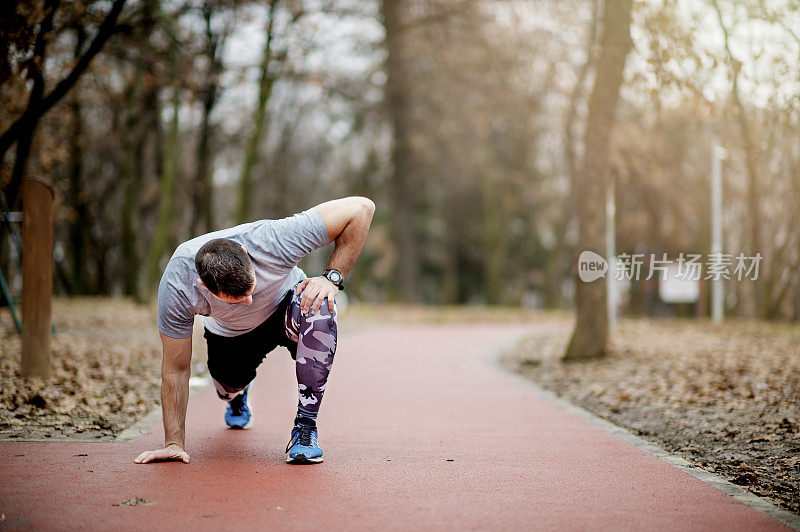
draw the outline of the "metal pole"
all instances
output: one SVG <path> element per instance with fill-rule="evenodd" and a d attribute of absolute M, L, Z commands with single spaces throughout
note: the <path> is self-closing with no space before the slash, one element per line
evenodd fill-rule
<path fill-rule="evenodd" d="M 721 164 L 724 154 L 724 150 L 715 137 L 712 144 L 711 191 L 711 254 L 722 254 L 722 187 Z M 722 278 L 711 279 L 712 317 L 713 322 L 722 322 L 724 318 L 724 287 Z"/>
<path fill-rule="evenodd" d="M 617 320 L 617 304 L 615 280 L 616 246 L 615 223 L 615 198 L 614 194 L 615 184 L 615 179 L 612 174 L 606 194 L 606 250 L 608 266 L 609 270 L 606 277 L 606 285 L 607 293 L 606 297 L 608 318 L 610 327 L 614 326 Z"/>
<path fill-rule="evenodd" d="M 8 304 L 11 315 L 18 332 L 21 333 L 22 329 L 22 325 L 17 315 L 14 302 L 9 288 L 2 273 L 2 270 L 0 270 L 0 291 L 3 295 L 5 299 Z"/>
<path fill-rule="evenodd" d="M 53 189 L 47 182 L 38 178 L 27 178 L 22 184 L 23 212 L 23 249 L 22 258 L 23 268 L 22 315 L 22 373 L 23 377 L 34 376 L 49 379 L 51 373 L 50 362 L 53 249 Z"/>

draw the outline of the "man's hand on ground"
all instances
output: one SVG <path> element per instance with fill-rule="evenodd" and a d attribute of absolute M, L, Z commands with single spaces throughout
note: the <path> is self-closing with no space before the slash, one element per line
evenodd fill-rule
<path fill-rule="evenodd" d="M 140 454 L 134 461 L 136 463 L 147 463 L 153 461 L 181 461 L 185 463 L 189 463 L 190 459 L 189 455 L 177 444 L 171 444 L 163 448 L 152 451 L 147 451 Z"/>
<path fill-rule="evenodd" d="M 323 276 L 318 276 L 311 278 L 307 278 L 300 282 L 295 288 L 295 293 L 301 296 L 301 311 L 305 314 L 311 310 L 311 315 L 315 315 L 318 311 L 327 296 L 328 302 L 328 307 L 331 314 L 334 312 L 334 299 L 339 290 L 337 286 Z"/>

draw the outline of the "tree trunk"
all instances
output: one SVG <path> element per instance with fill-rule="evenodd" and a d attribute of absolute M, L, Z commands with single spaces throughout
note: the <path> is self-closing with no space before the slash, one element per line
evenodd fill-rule
<path fill-rule="evenodd" d="M 140 99 L 142 80 L 142 69 L 138 64 L 135 68 L 134 76 L 126 95 L 124 130 L 121 135 L 125 149 L 122 166 L 122 181 L 124 189 L 124 196 L 122 212 L 122 242 L 123 268 L 123 293 L 139 299 L 140 264 L 139 247 L 140 218 L 139 214 L 142 177 L 142 166 L 141 161 L 143 154 L 144 128 L 137 111 Z"/>
<path fill-rule="evenodd" d="M 572 192 L 577 173 L 577 164 L 578 158 L 576 154 L 574 134 L 575 124 L 578 114 L 578 106 L 583 99 L 583 87 L 594 63 L 593 51 L 597 37 L 598 15 L 598 0 L 592 0 L 592 12 L 591 21 L 585 44 L 586 59 L 578 71 L 575 85 L 571 94 L 567 114 L 564 125 L 564 156 L 570 182 L 570 191 L 568 207 L 565 211 L 571 211 L 574 206 Z"/>
<path fill-rule="evenodd" d="M 10 182 L 6 188 L 6 194 L 10 209 L 14 207 L 17 202 L 18 190 L 25 176 L 31 147 L 37 124 L 42 114 L 45 84 L 44 73 L 47 44 L 50 38 L 50 34 L 53 30 L 53 22 L 59 2 L 55 0 L 47 0 L 44 7 L 45 15 L 39 28 L 34 48 L 33 57 L 28 68 L 28 78 L 33 82 L 26 109 L 22 117 L 18 121 L 17 146 L 15 159 Z"/>
<path fill-rule="evenodd" d="M 630 29 L 632 0 L 605 0 L 603 17 L 604 25 L 601 43 L 602 51 L 597 64 L 596 77 L 590 98 L 585 137 L 585 153 L 582 167 L 577 176 L 575 191 L 579 226 L 578 251 L 590 250 L 605 257 L 605 201 L 608 184 L 610 133 L 613 125 L 627 55 L 631 46 Z M 564 356 L 565 360 L 599 357 L 605 354 L 608 335 L 608 316 L 606 304 L 606 283 L 602 277 L 589 283 L 582 282 L 576 275 L 576 325 Z"/>
<path fill-rule="evenodd" d="M 458 303 L 460 291 L 460 280 L 459 269 L 457 231 L 458 223 L 454 212 L 454 206 L 445 200 L 442 205 L 444 220 L 444 232 L 442 244 L 444 248 L 444 268 L 442 282 L 442 290 L 444 303 L 450 305 L 454 305 Z"/>
<path fill-rule="evenodd" d="M 275 76 L 270 70 L 270 65 L 272 61 L 272 47 L 273 27 L 275 10 L 279 0 L 272 0 L 270 4 L 266 32 L 266 38 L 261 67 L 261 74 L 257 107 L 253 121 L 253 128 L 246 149 L 239 186 L 238 205 L 236 218 L 239 224 L 249 221 L 252 191 L 252 171 L 257 163 L 260 144 L 263 137 L 267 119 L 267 106 L 275 80 Z"/>
<path fill-rule="evenodd" d="M 382 0 L 381 7 L 387 52 L 386 65 L 386 102 L 393 133 L 393 146 L 391 155 L 393 170 L 391 181 L 393 216 L 392 220 L 394 236 L 398 246 L 397 272 L 394 278 L 398 280 L 398 298 L 405 302 L 414 302 L 418 300 L 418 288 L 419 268 L 414 215 L 416 203 L 412 181 L 413 171 L 413 154 L 410 140 L 411 128 L 409 95 L 410 90 L 403 65 L 401 35 L 401 17 L 402 9 L 405 4 L 402 0 Z"/>
<path fill-rule="evenodd" d="M 213 175 L 211 171 L 211 154 L 210 145 L 211 139 L 210 115 L 215 103 L 215 97 L 203 95 L 203 114 L 201 122 L 197 152 L 197 166 L 195 180 L 194 212 L 191 226 L 193 235 L 211 232 L 214 225 L 212 200 L 213 194 Z"/>
<path fill-rule="evenodd" d="M 761 222 L 759 197 L 760 191 L 757 175 L 757 167 L 755 150 L 751 135 L 749 122 L 740 96 L 738 80 L 741 63 L 734 57 L 729 44 L 729 32 L 723 20 L 718 2 L 714 0 L 712 3 L 717 15 L 724 39 L 724 46 L 730 63 L 731 73 L 731 92 L 736 109 L 737 120 L 743 144 L 748 183 L 747 204 L 747 214 L 750 224 L 750 257 L 762 251 L 761 242 Z M 748 283 L 752 289 L 753 305 L 756 317 L 763 318 L 767 310 L 767 306 L 762 275 L 757 280 L 753 280 Z"/>
<path fill-rule="evenodd" d="M 211 152 L 210 148 L 212 133 L 210 116 L 216 104 L 219 86 L 219 77 L 222 71 L 221 48 L 220 44 L 221 38 L 212 29 L 212 16 L 214 11 L 210 2 L 206 1 L 203 7 L 206 37 L 206 56 L 209 62 L 209 70 L 201 96 L 203 111 L 200 128 L 199 139 L 197 150 L 197 168 L 195 178 L 194 212 L 192 219 L 192 231 L 195 235 L 212 231 L 214 226 L 212 198 L 213 187 L 211 167 Z"/>
<path fill-rule="evenodd" d="M 72 119 L 71 149 L 69 167 L 69 204 L 74 208 L 74 214 L 69 229 L 72 252 L 71 277 L 70 282 L 72 294 L 82 294 L 86 292 L 87 282 L 87 254 L 86 250 L 88 219 L 88 208 L 83 187 L 83 123 L 81 101 L 77 94 L 73 93 L 70 107 Z M 75 57 L 79 57 L 85 38 L 85 31 L 79 26 L 77 33 Z"/>
<path fill-rule="evenodd" d="M 499 305 L 503 300 L 503 288 L 505 280 L 505 267 L 509 236 L 508 223 L 508 201 L 505 196 L 503 187 L 497 185 L 487 169 L 479 176 L 484 215 L 482 229 L 483 233 L 484 283 L 484 299 L 487 305 Z"/>
<path fill-rule="evenodd" d="M 124 151 L 121 170 L 124 193 L 122 212 L 122 244 L 123 265 L 122 279 L 124 293 L 141 302 L 148 294 L 143 288 L 142 261 L 144 256 L 142 233 L 142 195 L 147 175 L 159 175 L 148 168 L 145 161 L 148 136 L 160 137 L 160 88 L 153 73 L 156 59 L 151 40 L 160 8 L 158 0 L 144 0 L 142 6 L 144 23 L 139 38 L 141 45 L 141 58 L 135 63 L 133 76 L 126 92 L 124 112 L 122 116 L 123 131 L 120 136 L 123 140 Z M 157 137 L 154 143 L 161 144 Z M 156 167 L 161 165 L 157 162 L 152 165 Z"/>
<path fill-rule="evenodd" d="M 163 172 L 160 180 L 159 207 L 158 219 L 149 253 L 147 272 L 147 294 L 158 283 L 161 272 L 161 260 L 164 254 L 167 244 L 170 240 L 170 232 L 172 227 L 175 198 L 175 187 L 179 146 L 179 122 L 180 90 L 177 86 L 174 90 L 171 104 L 173 109 L 173 115 L 169 127 Z"/>
<path fill-rule="evenodd" d="M 796 322 L 800 322 L 800 273 L 796 270 L 791 273 L 793 280 L 793 298 L 792 321 Z"/>
<path fill-rule="evenodd" d="M 578 106 L 584 99 L 584 85 L 594 63 L 593 51 L 596 44 L 598 20 L 598 0 L 591 0 L 591 19 L 587 34 L 585 45 L 586 58 L 577 73 L 575 85 L 570 96 L 567 115 L 564 124 L 564 159 L 567 170 L 567 190 L 564 200 L 564 207 L 555 222 L 555 229 L 556 243 L 552 258 L 548 260 L 547 269 L 547 275 L 548 283 L 544 290 L 545 306 L 549 308 L 557 308 L 562 305 L 561 286 L 562 277 L 568 269 L 568 252 L 566 239 L 575 211 L 575 185 L 578 162 L 578 158 L 575 148 L 574 130 L 578 115 Z"/>

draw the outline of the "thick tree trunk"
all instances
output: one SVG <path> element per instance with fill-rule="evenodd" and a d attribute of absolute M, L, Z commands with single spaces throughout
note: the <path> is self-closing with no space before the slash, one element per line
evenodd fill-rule
<path fill-rule="evenodd" d="M 603 15 L 604 27 L 601 41 L 602 52 L 597 64 L 594 86 L 590 97 L 585 140 L 585 152 L 583 165 L 577 176 L 575 191 L 579 225 L 578 251 L 590 250 L 605 257 L 605 200 L 608 184 L 610 133 L 613 125 L 626 58 L 631 45 L 630 28 L 632 0 L 606 0 Z M 608 336 L 608 317 L 606 303 L 606 284 L 603 278 L 587 283 L 582 282 L 576 275 L 576 325 L 564 359 L 586 359 L 605 355 Z"/>
<path fill-rule="evenodd" d="M 419 268 L 414 215 L 416 203 L 412 180 L 413 172 L 413 154 L 410 140 L 411 128 L 409 95 L 410 90 L 403 64 L 401 36 L 401 13 L 405 3 L 401 0 L 383 0 L 381 6 L 387 51 L 386 66 L 386 103 L 393 131 L 394 141 L 391 155 L 393 170 L 391 181 L 393 216 L 392 222 L 394 235 L 398 248 L 397 272 L 395 277 L 398 281 L 398 297 L 401 301 L 412 302 L 419 300 L 418 288 Z"/>
<path fill-rule="evenodd" d="M 275 10 L 279 0 L 271 0 L 266 31 L 266 38 L 261 67 L 258 101 L 253 120 L 253 128 L 246 148 L 241 177 L 239 183 L 238 205 L 236 218 L 239 224 L 249 220 L 252 194 L 252 172 L 258 161 L 259 148 L 266 128 L 267 116 L 267 107 L 276 76 L 270 70 L 273 55 L 272 48 L 272 42 Z"/>

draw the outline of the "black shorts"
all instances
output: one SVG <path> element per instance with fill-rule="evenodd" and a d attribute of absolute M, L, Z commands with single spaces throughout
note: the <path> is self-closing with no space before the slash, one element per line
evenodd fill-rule
<path fill-rule="evenodd" d="M 284 321 L 286 310 L 293 296 L 293 290 L 289 290 L 277 309 L 261 324 L 250 332 L 234 337 L 226 337 L 215 334 L 206 329 L 204 333 L 208 348 L 208 366 L 211 377 L 232 391 L 242 389 L 256 377 L 256 370 L 267 354 L 279 346 L 285 346 L 289 351 L 293 359 L 296 357 L 297 344 L 287 337 Z"/>

